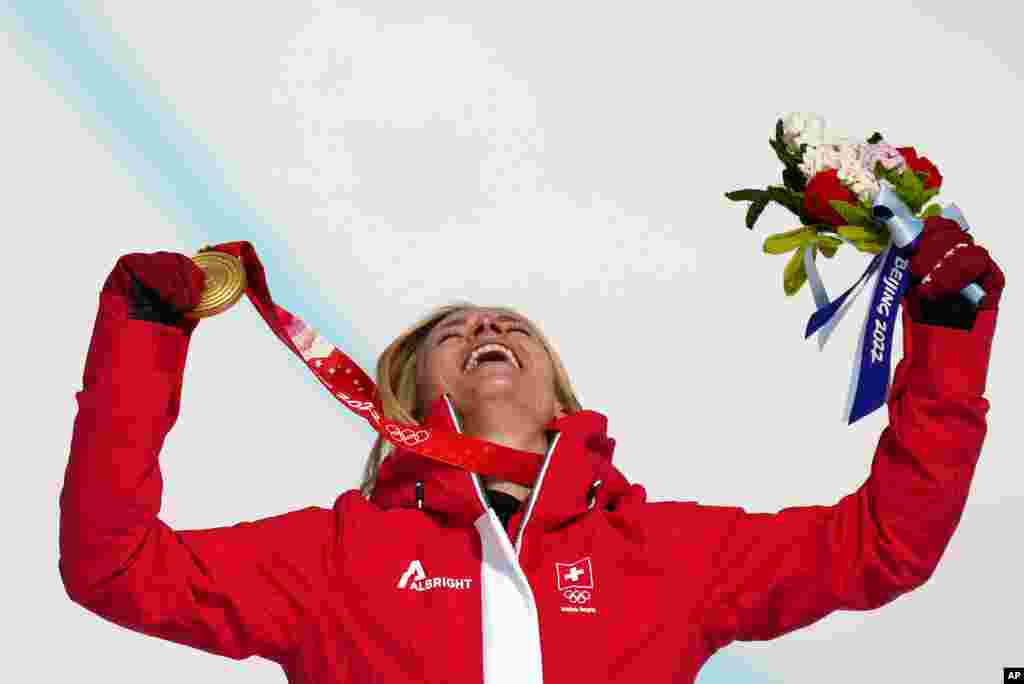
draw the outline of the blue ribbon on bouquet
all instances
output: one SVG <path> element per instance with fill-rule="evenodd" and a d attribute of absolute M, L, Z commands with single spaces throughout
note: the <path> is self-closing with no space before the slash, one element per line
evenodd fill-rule
<path fill-rule="evenodd" d="M 908 273 L 910 257 L 918 246 L 924 225 L 898 196 L 889 183 L 883 180 L 873 208 L 875 218 L 885 223 L 890 232 L 890 243 L 882 253 L 875 255 L 862 276 L 836 300 L 830 301 L 814 262 L 814 248 L 804 251 L 804 263 L 817 309 L 811 316 L 805 330 L 805 339 L 819 331 L 819 349 L 823 347 L 832 331 L 862 290 L 861 286 L 878 271 L 874 290 L 861 330 L 843 418 L 849 425 L 886 404 L 889 386 L 891 351 L 897 313 L 909 283 Z M 957 222 L 965 232 L 970 229 L 962 213 L 954 203 L 942 210 L 942 216 Z M 977 306 L 985 293 L 976 283 L 963 287 L 962 294 Z"/>

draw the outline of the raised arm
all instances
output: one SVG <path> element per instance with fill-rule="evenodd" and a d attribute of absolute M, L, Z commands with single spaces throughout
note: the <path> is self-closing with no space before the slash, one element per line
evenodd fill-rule
<path fill-rule="evenodd" d="M 109 279 L 101 300 L 87 360 L 64 485 L 60 499 L 60 572 L 69 597 L 75 602 L 120 626 L 240 660 L 253 654 L 279 661 L 297 646 L 330 577 L 333 555 L 339 536 L 336 511 L 313 507 L 257 521 L 217 529 L 174 531 L 158 517 L 163 483 L 157 455 L 177 417 L 187 348 L 193 326 L 168 316 L 163 323 L 142 319 L 132 298 L 110 287 Z"/>
<path fill-rule="evenodd" d="M 859 489 L 832 506 L 793 507 L 774 514 L 753 514 L 737 509 L 707 507 L 701 515 L 717 533 L 712 550 L 716 559 L 708 588 L 708 636 L 718 648 L 734 640 L 768 640 L 818 620 L 836 609 L 861 610 L 876 608 L 923 584 L 932 575 L 961 517 L 986 431 L 985 417 L 990 404 L 982 395 L 996 312 L 982 312 L 971 332 L 914 324 L 906 326 L 906 354 L 898 366 L 889 402 L 890 424 L 880 436 L 869 478 Z"/>
<path fill-rule="evenodd" d="M 704 628 L 711 651 L 735 640 L 768 640 L 811 623 L 837 609 L 862 610 L 876 608 L 921 585 L 932 575 L 961 517 L 985 436 L 989 403 L 983 396 L 1004 275 L 984 252 L 955 227 L 932 224 L 932 240 L 923 242 L 903 318 L 903 357 L 896 368 L 888 401 L 889 421 L 878 442 L 870 475 L 859 489 L 832 506 L 795 507 L 772 514 L 752 514 L 736 508 L 667 504 L 659 515 L 663 524 L 692 531 L 678 554 L 710 554 L 712 561 L 703 578 Z M 979 312 L 962 308 L 957 293 L 966 283 L 979 280 L 988 294 Z"/>

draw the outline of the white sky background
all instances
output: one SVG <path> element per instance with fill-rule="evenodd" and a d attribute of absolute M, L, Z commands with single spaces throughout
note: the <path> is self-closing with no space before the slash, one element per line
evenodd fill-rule
<path fill-rule="evenodd" d="M 455 299 L 517 307 L 544 328 L 563 356 L 584 406 L 608 414 L 619 468 L 655 500 L 695 500 L 768 512 L 795 505 L 833 503 L 863 482 L 886 415 L 881 410 L 850 428 L 839 422 L 866 293 L 822 353 L 801 335 L 813 303 L 807 290 L 788 300 L 781 292 L 783 257 L 760 254 L 764 235 L 796 226 L 790 214 L 772 206 L 752 233 L 743 226 L 744 207 L 722 197 L 729 190 L 777 182 L 779 165 L 767 144 L 776 118 L 791 110 L 814 110 L 853 134 L 882 131 L 890 142 L 913 145 L 938 164 L 945 178 L 942 200 L 956 202 L 1009 277 L 989 377 L 990 430 L 964 518 L 936 575 L 921 589 L 876 612 L 839 614 L 769 644 L 735 644 L 714 659 L 703 684 L 719 682 L 711 668 L 752 671 L 729 681 L 845 684 L 864 681 L 983 681 L 1022 661 L 1019 522 L 1024 514 L 1014 399 L 1022 328 L 1014 316 L 1020 241 L 1014 213 L 1024 57 L 1004 4 L 863 2 L 838 25 L 833 5 L 799 1 L 780 7 L 725 3 L 702 6 L 700 16 L 656 2 L 627 11 L 616 5 L 435 3 L 429 16 L 396 2 L 339 8 L 329 3 L 137 3 L 121 0 L 82 5 L 120 40 L 116 58 L 210 147 L 233 190 L 276 229 L 263 239 L 288 248 L 281 272 L 304 273 L 309 285 L 269 282 L 280 303 L 318 326 L 347 320 L 367 343 L 329 337 L 361 358 L 373 359 L 396 334 L 430 308 Z M 3 280 L 21 319 L 5 346 L 6 409 L 19 419 L 5 429 L 14 475 L 4 505 L 14 587 L 19 634 L 9 648 L 24 655 L 8 665 L 45 682 L 73 674 L 85 680 L 170 682 L 193 676 L 224 682 L 281 682 L 278 666 L 254 659 L 240 664 L 128 632 L 90 615 L 66 599 L 57 572 L 57 503 L 99 287 L 120 253 L 163 250 L 192 253 L 202 244 L 246 238 L 172 213 L 107 143 L 103 132 L 40 66 L 31 39 L 14 27 L 0 46 L 0 71 L 8 97 L 3 175 L 9 253 Z M 162 517 L 178 529 L 213 527 L 332 501 L 357 484 L 371 441 L 366 429 L 336 405 L 246 303 L 202 324 L 192 343 L 182 413 L 160 457 L 166 484 Z M 846 248 L 821 268 L 833 296 L 860 274 L 866 260 Z"/>

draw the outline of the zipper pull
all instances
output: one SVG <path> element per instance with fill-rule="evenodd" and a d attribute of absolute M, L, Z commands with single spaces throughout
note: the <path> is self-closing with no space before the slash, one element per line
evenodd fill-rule
<path fill-rule="evenodd" d="M 596 502 L 596 498 L 597 490 L 602 484 L 602 480 L 596 480 L 591 486 L 588 493 L 589 504 L 587 509 L 588 511 L 592 509 Z"/>

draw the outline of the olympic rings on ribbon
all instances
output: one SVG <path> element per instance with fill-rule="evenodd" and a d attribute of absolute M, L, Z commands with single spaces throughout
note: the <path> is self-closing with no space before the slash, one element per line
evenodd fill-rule
<path fill-rule="evenodd" d="M 416 431 L 409 429 L 403 429 L 395 425 L 387 425 L 386 429 L 389 435 L 402 443 L 410 446 L 414 446 L 423 442 L 429 438 L 429 432 L 425 430 L 420 430 Z"/>
<path fill-rule="evenodd" d="M 368 411 L 373 408 L 372 402 L 365 402 L 353 400 L 349 400 L 344 403 L 357 410 L 364 411 Z"/>

